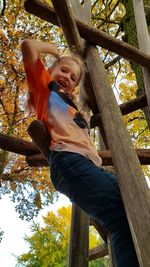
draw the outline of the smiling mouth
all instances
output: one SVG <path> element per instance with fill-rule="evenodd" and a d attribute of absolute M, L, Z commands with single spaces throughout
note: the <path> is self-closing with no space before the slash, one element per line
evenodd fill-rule
<path fill-rule="evenodd" d="M 67 88 L 67 84 L 63 81 L 57 81 L 58 85 L 62 88 Z"/>

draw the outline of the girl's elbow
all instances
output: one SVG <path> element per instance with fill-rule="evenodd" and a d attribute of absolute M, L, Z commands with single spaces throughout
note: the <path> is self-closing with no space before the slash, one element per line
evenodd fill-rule
<path fill-rule="evenodd" d="M 21 46 L 21 50 L 23 55 L 23 59 L 25 63 L 26 61 L 32 64 L 34 64 L 38 56 L 38 54 L 35 48 L 33 41 L 30 39 L 26 39 L 22 42 Z"/>
<path fill-rule="evenodd" d="M 31 40 L 30 39 L 26 39 L 22 42 L 21 47 L 22 52 L 24 52 L 28 49 L 30 48 L 31 44 Z"/>

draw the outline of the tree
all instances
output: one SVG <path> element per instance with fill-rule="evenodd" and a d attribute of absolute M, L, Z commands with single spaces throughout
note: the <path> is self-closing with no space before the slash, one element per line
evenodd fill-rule
<path fill-rule="evenodd" d="M 29 245 L 29 252 L 21 255 L 17 257 L 17 266 L 34 267 L 32 266 L 41 267 L 66 267 L 68 252 L 69 236 L 70 232 L 70 228 L 71 206 L 67 207 L 63 207 L 57 210 L 57 213 L 52 212 L 48 212 L 47 216 L 43 218 L 44 222 L 44 226 L 42 227 L 38 224 L 33 224 L 31 228 L 32 236 L 28 237 L 26 235 L 25 239 Z M 90 248 L 97 245 L 101 242 L 97 233 L 96 235 L 96 230 L 92 229 L 90 236 Z M 93 265 L 93 263 L 89 266 L 94 267 L 99 266 L 104 267 L 107 265 Z M 99 264 L 101 261 L 99 259 Z"/>
<path fill-rule="evenodd" d="M 134 14 L 133 3 L 132 1 L 121 1 L 124 3 L 126 11 L 126 14 L 121 22 L 122 28 L 124 32 L 123 40 L 133 46 L 137 48 L 139 47 L 135 20 Z M 138 96 L 142 95 L 145 91 L 144 80 L 143 75 L 142 68 L 133 62 L 130 62 L 132 68 L 134 72 L 136 77 L 137 85 L 136 95 Z M 148 110 L 146 106 L 143 110 L 145 114 L 147 121 L 149 121 Z M 149 10 L 150 6 L 148 3 L 148 1 L 144 1 L 145 5 L 145 12 L 148 13 L 148 8 Z M 150 125 L 150 122 L 149 123 Z"/>

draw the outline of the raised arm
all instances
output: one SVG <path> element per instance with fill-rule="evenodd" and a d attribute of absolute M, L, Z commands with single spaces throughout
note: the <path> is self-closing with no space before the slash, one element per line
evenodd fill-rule
<path fill-rule="evenodd" d="M 57 58 L 59 58 L 59 53 L 56 44 L 52 43 L 47 43 L 40 41 L 29 39 L 25 39 L 22 44 L 21 46 L 23 57 L 23 61 L 31 65 L 29 66 L 34 66 L 40 54 L 43 53 L 50 54 Z"/>

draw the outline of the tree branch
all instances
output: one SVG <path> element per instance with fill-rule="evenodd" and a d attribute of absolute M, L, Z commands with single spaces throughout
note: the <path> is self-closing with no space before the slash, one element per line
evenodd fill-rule
<path fill-rule="evenodd" d="M 113 60 L 105 64 L 105 69 L 107 69 L 112 66 L 119 61 L 120 61 L 121 57 L 122 56 L 116 56 Z"/>
<path fill-rule="evenodd" d="M 6 2 L 7 1 L 3 0 L 3 7 L 1 12 L 1 16 L 4 16 L 4 12 L 6 7 Z"/>

